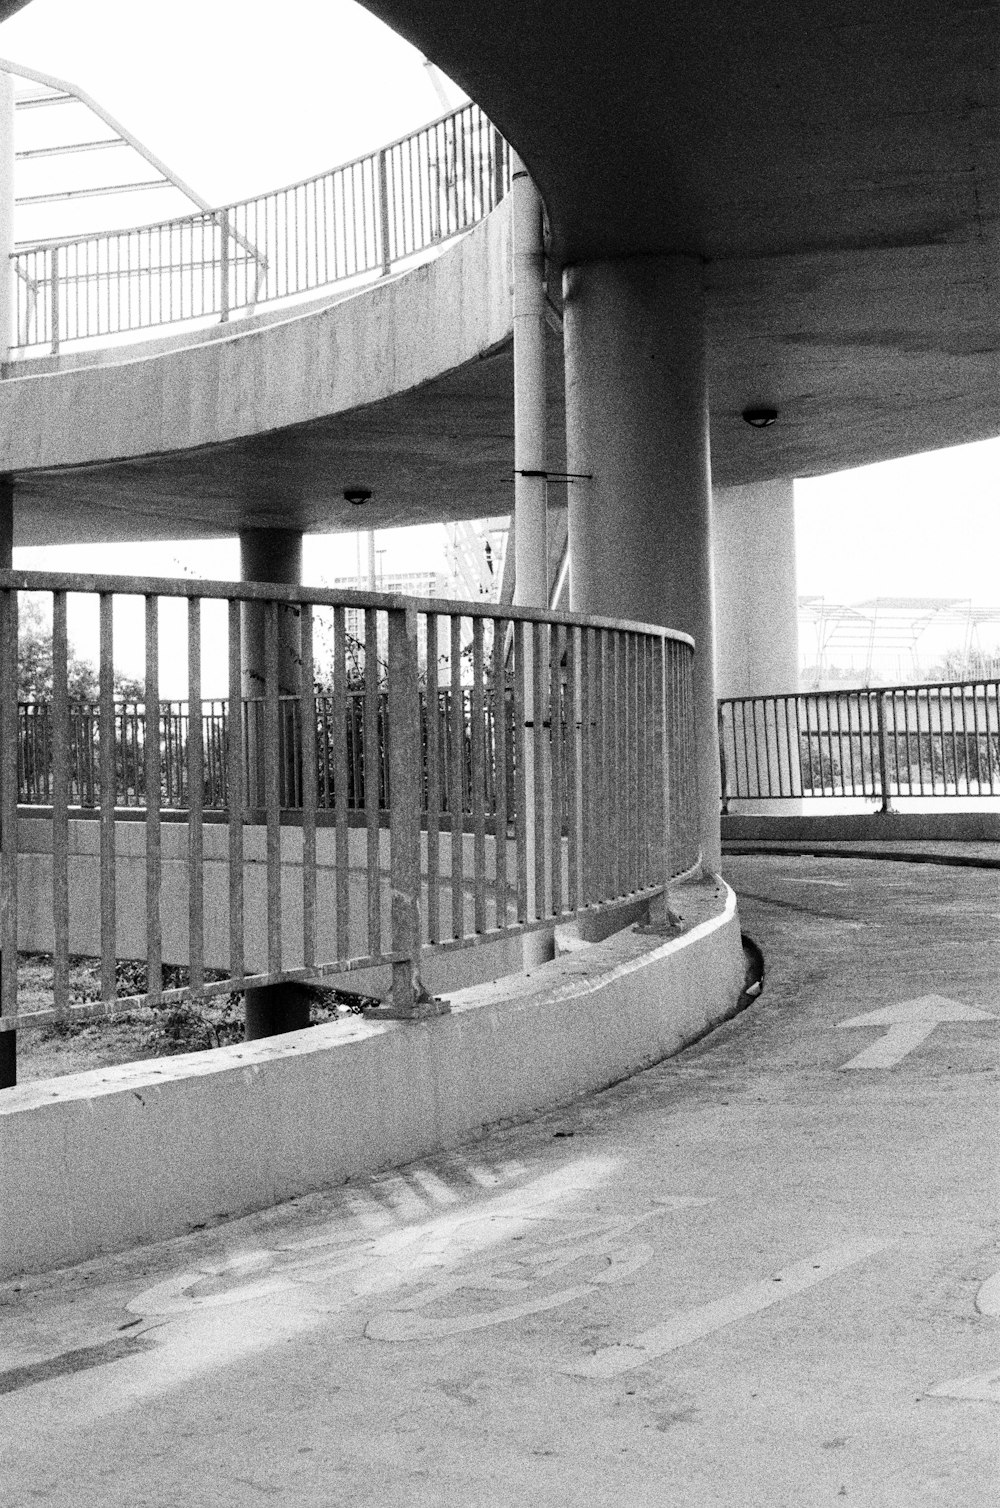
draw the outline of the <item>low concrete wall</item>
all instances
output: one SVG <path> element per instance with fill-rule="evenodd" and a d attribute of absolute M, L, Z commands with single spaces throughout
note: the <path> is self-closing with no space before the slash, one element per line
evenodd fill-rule
<path fill-rule="evenodd" d="M 20 951 L 45 953 L 53 951 L 52 876 L 53 825 L 49 817 L 33 815 L 18 820 L 18 943 Z M 100 823 L 76 818 L 69 823 L 69 952 L 90 957 L 100 956 Z M 116 953 L 125 959 L 146 956 L 145 866 L 146 834 L 144 822 L 123 820 L 115 822 Z M 189 824 L 170 821 L 162 825 L 160 913 L 163 961 L 182 965 L 188 962 Z M 229 827 L 212 821 L 203 827 L 203 917 L 206 966 L 222 970 L 229 968 Z M 244 951 L 247 970 L 263 972 L 267 967 L 267 829 L 251 824 L 244 827 Z M 302 827 L 283 826 L 280 833 L 282 966 L 298 968 L 303 964 Z M 317 958 L 321 964 L 336 957 L 336 832 L 331 826 L 317 829 L 316 900 Z M 349 878 L 348 956 L 361 957 L 370 953 L 367 916 L 368 867 L 366 829 L 352 826 L 348 834 Z M 451 933 L 451 833 L 439 834 L 439 922 L 442 936 Z M 391 890 L 389 880 L 389 832 L 380 831 L 381 951 L 391 951 Z M 463 906 L 466 933 L 474 931 L 474 836 L 463 834 Z M 440 965 L 430 968 L 438 987 L 458 988 L 471 978 Z M 490 885 L 487 897 L 487 928 L 498 925 L 495 891 Z M 486 874 L 495 874 L 495 837 L 486 835 Z M 424 889 L 422 915 L 428 918 L 426 833 L 422 838 Z M 508 843 L 508 875 L 517 874 L 514 844 Z M 380 991 L 360 983 L 357 988 L 371 994 Z M 564 850 L 564 893 L 567 884 Z"/>
<path fill-rule="evenodd" d="M 730 814 L 721 817 L 722 842 L 784 841 L 788 842 L 887 841 L 911 840 L 967 842 L 1000 841 L 1000 813 L 996 812 L 972 811 L 936 812 L 906 811 L 799 816 L 765 816 Z"/>
<path fill-rule="evenodd" d="M 675 1052 L 735 1010 L 744 975 L 734 894 L 715 881 L 671 894 L 672 907 L 697 922 L 687 933 L 666 942 L 631 931 L 561 958 L 532 973 L 480 987 L 455 1000 L 452 1014 L 419 1024 L 359 1020 L 314 1028 L 277 1039 L 85 1073 L 18 1087 L 0 1094 L 0 1162 L 5 1170 L 0 1220 L 0 1278 L 54 1267 L 171 1234 L 455 1146 L 502 1119 L 526 1117 L 612 1083 Z"/>

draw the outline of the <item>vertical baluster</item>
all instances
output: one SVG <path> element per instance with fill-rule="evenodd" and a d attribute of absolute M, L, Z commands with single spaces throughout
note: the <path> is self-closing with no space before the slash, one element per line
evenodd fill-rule
<path fill-rule="evenodd" d="M 53 841 L 52 876 L 54 945 L 53 966 L 53 992 L 55 1008 L 62 1014 L 67 1010 L 69 998 L 69 897 L 68 864 L 70 779 L 70 730 L 67 676 L 68 672 L 67 594 L 57 590 L 53 595 Z"/>
<path fill-rule="evenodd" d="M 100 903 L 101 925 L 101 993 L 103 1002 L 113 1002 L 116 996 L 116 944 L 115 743 L 113 614 L 113 596 L 109 593 L 101 593 L 99 599 L 99 743 L 100 765 Z"/>
<path fill-rule="evenodd" d="M 534 897 L 533 918 L 542 918 L 547 914 L 546 895 L 546 786 L 550 777 L 547 768 L 547 759 L 550 730 L 546 726 L 547 679 L 545 654 L 547 634 L 547 624 L 532 623 L 532 740 L 533 766 L 530 792 L 531 818 L 534 837 Z"/>
<path fill-rule="evenodd" d="M 299 701 L 299 719 L 301 734 L 303 909 L 303 965 L 311 969 L 316 963 L 316 816 L 318 801 L 317 707 L 315 689 L 313 634 L 313 610 L 310 604 L 302 604 L 300 609 L 301 659 L 301 691 Z"/>
<path fill-rule="evenodd" d="M 201 705 L 201 598 L 192 597 L 188 601 L 188 732 L 187 755 L 188 817 L 188 945 L 189 983 L 193 994 L 200 992 L 204 984 L 204 896 L 203 832 L 204 768 Z"/>
<path fill-rule="evenodd" d="M 565 705 L 566 789 L 567 829 L 567 876 L 566 909 L 575 912 L 580 905 L 581 801 L 580 775 L 581 735 L 579 724 L 579 691 L 578 684 L 581 630 L 577 625 L 566 630 Z"/>
<path fill-rule="evenodd" d="M 241 602 L 230 599 L 228 607 L 228 697 L 226 787 L 228 814 L 229 890 L 229 972 L 234 980 L 241 981 L 245 973 L 244 934 L 244 830 L 245 810 L 244 771 L 243 676 L 241 633 Z"/>
<path fill-rule="evenodd" d="M 580 632 L 580 707 L 581 741 L 579 778 L 580 782 L 581 832 L 581 884 L 578 906 L 582 908 L 588 906 L 594 898 L 594 871 L 596 846 L 594 792 L 595 775 L 594 770 L 595 749 L 593 708 L 594 630 L 584 626 Z"/>
<path fill-rule="evenodd" d="M 389 611 L 388 620 L 388 694 L 387 723 L 391 723 L 393 735 L 389 745 L 391 937 L 391 946 L 394 957 L 392 995 L 393 1010 L 403 1013 L 418 1012 L 419 966 L 422 939 L 420 915 L 420 809 L 421 759 L 419 724 L 417 613 L 411 609 Z"/>
<path fill-rule="evenodd" d="M 426 664 L 425 687 L 426 753 L 426 789 L 428 918 L 427 925 L 429 943 L 436 944 L 440 939 L 440 826 L 441 804 L 441 752 L 438 671 L 438 614 L 429 611 L 426 620 Z"/>
<path fill-rule="evenodd" d="M 651 718 L 652 767 L 651 772 L 651 806 L 652 810 L 651 839 L 653 844 L 651 881 L 655 884 L 669 885 L 671 872 L 670 851 L 672 836 L 669 819 L 669 756 L 667 718 L 666 678 L 671 643 L 658 636 L 652 640 Z"/>
<path fill-rule="evenodd" d="M 475 616 L 472 621 L 473 639 L 473 679 L 471 701 L 471 800 L 473 827 L 474 910 L 474 928 L 478 935 L 486 930 L 485 756 L 484 622 L 481 617 Z"/>
<path fill-rule="evenodd" d="M 599 904 L 608 898 L 611 860 L 611 813 L 608 800 L 609 741 L 607 686 L 608 635 L 603 627 L 595 632 L 593 692 L 591 718 L 593 729 L 594 759 L 594 777 L 592 787 L 593 879 L 594 885 L 591 901 Z"/>
<path fill-rule="evenodd" d="M 650 724 L 650 688 L 652 640 L 644 634 L 637 637 L 637 647 L 639 670 L 638 693 L 637 738 L 639 753 L 639 779 L 637 795 L 637 841 L 638 889 L 643 890 L 651 884 L 649 838 L 652 814 L 650 808 L 652 743 Z"/>
<path fill-rule="evenodd" d="M 350 956 L 349 939 L 350 896 L 349 889 L 349 839 L 348 810 L 349 798 L 348 775 L 347 715 L 345 609 L 338 605 L 334 610 L 334 653 L 333 696 L 330 716 L 334 733 L 333 768 L 335 825 L 336 924 L 337 959 L 346 959 Z"/>
<path fill-rule="evenodd" d="M 548 804 L 550 853 L 551 914 L 561 916 L 563 906 L 563 837 L 562 720 L 561 691 L 562 661 L 565 644 L 565 630 L 562 625 L 552 624 L 548 626 L 549 652 L 549 736 L 547 743 L 549 754 L 549 800 Z"/>
<path fill-rule="evenodd" d="M 495 819 L 495 899 L 497 928 L 504 928 L 507 924 L 508 865 L 507 860 L 508 795 L 507 774 L 508 752 L 508 724 L 505 691 L 506 685 L 506 660 L 507 620 L 495 619 L 493 625 L 492 674 L 494 745 Z"/>
<path fill-rule="evenodd" d="M 978 689 L 974 682 L 971 688 L 972 697 L 973 730 L 975 753 L 975 786 L 977 795 L 983 795 L 983 788 L 981 758 L 981 732 Z M 967 773 L 966 788 L 968 793 L 972 794 L 972 777 L 969 768 L 968 743 L 968 721 L 965 711 L 965 695 L 963 690 L 963 725 L 966 769 Z M 984 684 L 984 694 L 987 689 Z"/>
<path fill-rule="evenodd" d="M 147 991 L 155 997 L 162 991 L 162 940 L 160 907 L 162 870 L 161 857 L 161 781 L 158 624 L 159 620 L 159 599 L 152 595 L 145 597 L 145 689 L 144 776 L 146 812 L 146 941 Z"/>
<path fill-rule="evenodd" d="M 264 704 L 264 774 L 266 841 L 267 925 L 267 973 L 278 974 L 283 966 L 282 930 L 280 792 L 280 720 L 281 714 L 279 676 L 279 604 L 270 599 L 264 606 L 265 673 Z"/>
<path fill-rule="evenodd" d="M 959 795 L 959 765 L 956 728 L 956 688 L 948 688 L 948 702 L 954 777 L 955 781 L 955 794 Z M 967 727 L 965 692 L 962 687 L 957 693 L 959 707 L 961 712 L 962 734 L 963 766 L 966 772 L 966 786 L 969 791 L 968 725 Z M 942 699 L 943 689 L 939 687 L 939 720 L 942 774 L 947 794 L 947 773 L 944 754 L 945 738 Z M 973 698 L 976 690 L 973 686 Z M 975 699 L 973 705 L 975 710 Z"/>
<path fill-rule="evenodd" d="M 16 591 L 4 588 L 0 596 L 0 1029 L 0 1088 L 12 1087 L 16 1082 L 16 1029 L 18 1012 L 17 944 L 18 940 L 17 805 L 18 798 L 17 763 L 18 600 Z"/>
<path fill-rule="evenodd" d="M 381 931 L 380 823 L 379 807 L 380 765 L 378 703 L 378 653 L 377 610 L 369 606 L 365 611 L 363 758 L 364 788 L 364 805 L 367 835 L 367 903 L 368 933 L 367 952 L 371 957 L 382 954 Z"/>
<path fill-rule="evenodd" d="M 527 701 L 526 690 L 530 685 L 531 625 L 523 620 L 514 623 L 513 641 L 514 651 L 513 681 L 514 691 L 514 716 L 513 731 L 516 789 L 515 827 L 517 872 L 517 919 L 521 924 L 529 919 L 529 897 L 531 868 L 529 850 L 529 832 L 533 831 L 528 815 L 529 786 L 527 769 L 528 753 L 528 730 L 526 726 Z"/>
<path fill-rule="evenodd" d="M 464 807 L 465 725 L 461 675 L 461 617 L 456 612 L 450 619 L 450 730 L 451 737 L 449 793 L 449 805 L 451 824 L 451 872 L 452 934 L 455 939 L 462 938 L 465 932 L 464 911 Z"/>

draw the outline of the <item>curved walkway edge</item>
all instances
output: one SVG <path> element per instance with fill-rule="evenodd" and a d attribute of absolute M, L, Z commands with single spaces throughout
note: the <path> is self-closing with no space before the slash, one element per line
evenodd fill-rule
<path fill-rule="evenodd" d="M 671 907 L 688 920 L 685 931 L 667 939 L 636 928 L 559 958 L 535 972 L 456 993 L 450 1014 L 422 1023 L 361 1021 L 316 1027 L 275 1039 L 19 1085 L 0 1098 L 0 1160 L 7 1171 L 0 1248 L 0 1278 L 55 1267 L 187 1230 L 459 1145 L 499 1121 L 520 1120 L 627 1077 L 681 1049 L 737 1010 L 745 970 L 734 894 L 719 880 L 673 890 Z"/>

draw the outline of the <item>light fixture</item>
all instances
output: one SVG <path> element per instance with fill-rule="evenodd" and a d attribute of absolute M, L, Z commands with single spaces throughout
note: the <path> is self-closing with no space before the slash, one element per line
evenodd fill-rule
<path fill-rule="evenodd" d="M 742 419 L 753 428 L 764 429 L 772 426 L 776 421 L 778 414 L 776 409 L 765 407 L 749 407 L 742 411 Z"/>
<path fill-rule="evenodd" d="M 363 486 L 349 486 L 343 490 L 343 497 L 350 504 L 354 506 L 360 506 L 368 502 L 372 495 L 371 489 Z"/>

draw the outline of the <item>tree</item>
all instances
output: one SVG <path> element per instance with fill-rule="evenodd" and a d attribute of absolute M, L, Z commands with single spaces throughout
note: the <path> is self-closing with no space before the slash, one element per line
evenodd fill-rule
<path fill-rule="evenodd" d="M 52 621 L 39 602 L 31 597 L 22 597 L 19 605 L 18 626 L 18 702 L 51 702 L 53 694 Z M 71 652 L 68 656 L 68 693 L 71 702 L 97 702 L 99 695 L 98 669 L 88 660 Z M 114 682 L 115 696 L 127 700 L 142 700 L 144 694 L 141 682 L 116 672 Z"/>

